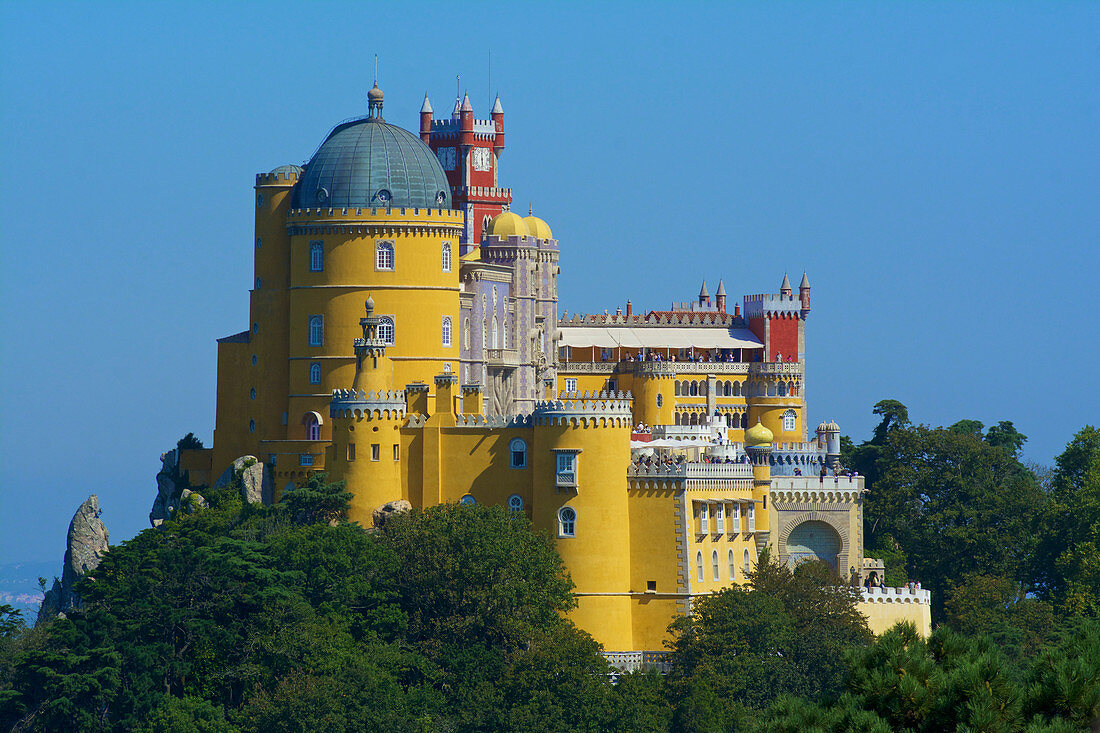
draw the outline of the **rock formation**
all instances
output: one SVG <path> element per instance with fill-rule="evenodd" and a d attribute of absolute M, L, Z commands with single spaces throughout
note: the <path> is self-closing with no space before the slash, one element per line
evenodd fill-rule
<path fill-rule="evenodd" d="M 74 588 L 77 581 L 95 569 L 108 549 L 108 531 L 99 517 L 101 513 L 97 496 L 92 494 L 77 510 L 69 527 L 62 575 L 59 581 L 56 577 L 53 586 L 46 594 L 38 616 L 38 622 L 51 619 L 80 607 L 81 601 Z"/>
<path fill-rule="evenodd" d="M 402 499 L 398 499 L 386 503 L 378 507 L 372 514 L 372 523 L 375 528 L 380 529 L 384 527 L 389 518 L 396 514 L 408 512 L 412 510 L 413 506 L 409 501 Z"/>
<path fill-rule="evenodd" d="M 242 485 L 242 499 L 249 503 L 263 503 L 269 505 L 273 503 L 274 493 L 273 481 L 270 468 L 261 462 L 255 456 L 247 455 L 236 459 L 230 467 L 225 470 L 215 483 L 213 489 L 221 488 L 229 485 L 235 476 L 240 476 Z"/>
<path fill-rule="evenodd" d="M 177 486 L 174 478 L 178 473 L 178 450 L 171 450 L 161 455 L 162 466 L 156 477 L 158 493 L 150 513 L 150 522 L 152 526 L 157 527 L 165 520 L 170 518 L 174 508 L 173 503 L 177 496 Z"/>

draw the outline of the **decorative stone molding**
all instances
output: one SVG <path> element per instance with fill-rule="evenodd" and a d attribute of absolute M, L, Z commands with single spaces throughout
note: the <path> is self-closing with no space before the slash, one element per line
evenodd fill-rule
<path fill-rule="evenodd" d="M 866 603 L 909 603 L 925 605 L 930 604 L 931 594 L 930 590 L 913 587 L 874 587 L 869 589 L 865 588 L 861 591 L 862 601 Z"/>

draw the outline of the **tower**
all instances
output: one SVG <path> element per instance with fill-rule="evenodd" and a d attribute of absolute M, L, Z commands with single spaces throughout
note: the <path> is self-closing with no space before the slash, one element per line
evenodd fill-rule
<path fill-rule="evenodd" d="M 468 94 L 457 100 L 450 119 L 433 120 L 430 102 L 426 94 L 421 110 L 421 123 L 420 136 L 436 154 L 445 172 L 450 188 L 453 208 L 465 213 L 466 224 L 462 239 L 462 254 L 481 242 L 486 225 L 497 214 L 510 209 L 512 198 L 510 189 L 500 187 L 498 171 L 499 162 L 504 150 L 504 112 L 498 96 L 491 111 L 490 119 L 476 119 Z"/>
<path fill-rule="evenodd" d="M 749 516 L 749 526 L 754 535 L 757 553 L 762 552 L 768 541 L 770 534 L 768 530 L 770 526 L 767 499 L 771 482 L 770 460 L 772 451 L 773 433 L 759 422 L 745 432 L 746 453 L 752 466 L 753 480 L 752 496 L 753 500 Z"/>

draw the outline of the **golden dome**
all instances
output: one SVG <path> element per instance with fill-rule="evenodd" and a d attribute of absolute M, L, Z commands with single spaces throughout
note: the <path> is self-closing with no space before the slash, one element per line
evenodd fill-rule
<path fill-rule="evenodd" d="M 773 433 L 768 429 L 758 420 L 757 424 L 745 432 L 745 445 L 753 447 L 771 445 L 773 438 Z"/>
<path fill-rule="evenodd" d="M 524 219 L 514 212 L 506 211 L 499 214 L 491 220 L 486 234 L 500 237 L 517 236 L 530 236 L 531 233 L 526 224 Z"/>
<path fill-rule="evenodd" d="M 546 222 L 540 218 L 530 215 L 524 218 L 524 220 L 530 233 L 537 238 L 546 240 L 553 239 L 552 231 Z"/>

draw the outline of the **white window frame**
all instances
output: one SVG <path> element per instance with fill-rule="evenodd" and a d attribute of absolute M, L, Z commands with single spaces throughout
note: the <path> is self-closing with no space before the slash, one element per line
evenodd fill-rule
<path fill-rule="evenodd" d="M 323 315 L 318 314 L 314 314 L 309 317 L 308 326 L 308 341 L 310 347 L 319 347 L 323 346 L 324 336 L 324 320 Z"/>
<path fill-rule="evenodd" d="M 715 533 L 725 533 L 725 519 L 724 504 L 720 502 L 715 505 L 714 517 L 715 525 Z"/>
<path fill-rule="evenodd" d="M 508 506 L 509 510 L 518 512 L 523 510 L 524 506 L 523 498 L 518 494 L 514 494 L 508 497 Z"/>
<path fill-rule="evenodd" d="M 743 553 L 744 565 L 743 569 L 745 574 L 746 578 L 751 571 L 751 557 L 748 549 L 746 548 Z"/>
<path fill-rule="evenodd" d="M 309 467 L 313 466 L 313 462 L 314 456 L 311 454 L 305 453 L 307 454 L 299 454 L 299 466 L 305 467 Z"/>
<path fill-rule="evenodd" d="M 558 522 L 558 538 L 574 538 L 577 536 L 576 532 L 578 517 L 577 513 L 575 509 L 567 505 L 560 508 L 557 514 Z"/>
<path fill-rule="evenodd" d="M 376 271 L 395 271 L 395 243 L 391 240 L 376 240 L 375 267 Z"/>
<path fill-rule="evenodd" d="M 728 551 L 728 562 L 729 580 L 732 582 L 736 581 L 736 569 L 737 571 L 736 556 L 734 551 L 731 547 Z"/>
<path fill-rule="evenodd" d="M 518 437 L 513 439 L 509 442 L 509 466 L 513 469 L 525 469 L 527 466 L 527 444 L 523 439 Z"/>
<path fill-rule="evenodd" d="M 797 414 L 792 408 L 783 413 L 782 419 L 783 429 L 786 432 L 794 432 L 797 428 Z"/>
<path fill-rule="evenodd" d="M 380 316 L 377 331 L 378 338 L 384 340 L 387 346 L 392 346 L 395 342 L 396 331 L 394 318 L 391 316 Z"/>
<path fill-rule="evenodd" d="M 740 504 L 735 502 L 736 503 L 731 504 L 730 528 L 731 534 L 740 534 L 741 529 Z"/>
<path fill-rule="evenodd" d="M 451 242 L 447 241 L 442 243 L 441 260 L 442 272 L 447 273 L 451 272 L 452 268 L 452 247 Z"/>
<path fill-rule="evenodd" d="M 709 531 L 709 505 L 705 502 L 701 502 L 699 505 L 699 534 L 707 534 Z"/>
<path fill-rule="evenodd" d="M 442 346 L 448 348 L 452 347 L 452 320 L 450 316 L 444 316 L 442 319 Z"/>
<path fill-rule="evenodd" d="M 747 531 L 751 533 L 756 531 L 755 528 L 755 512 L 753 503 L 747 503 Z"/>
<path fill-rule="evenodd" d="M 309 270 L 312 272 L 322 272 L 324 269 L 324 248 L 323 241 L 317 240 L 310 242 L 309 251 Z"/>
<path fill-rule="evenodd" d="M 720 581 L 720 570 L 719 557 L 717 549 L 713 549 L 712 552 L 712 580 L 716 582 Z"/>
<path fill-rule="evenodd" d="M 701 550 L 698 550 L 696 559 L 697 581 L 700 583 L 704 582 L 705 578 L 704 571 L 703 556 Z"/>
<path fill-rule="evenodd" d="M 577 392 L 577 382 L 576 378 L 565 378 L 564 383 L 566 393 L 567 392 Z"/>
<path fill-rule="evenodd" d="M 321 384 L 321 366 L 319 362 L 314 362 L 310 364 L 309 371 L 309 380 L 310 384 Z"/>

